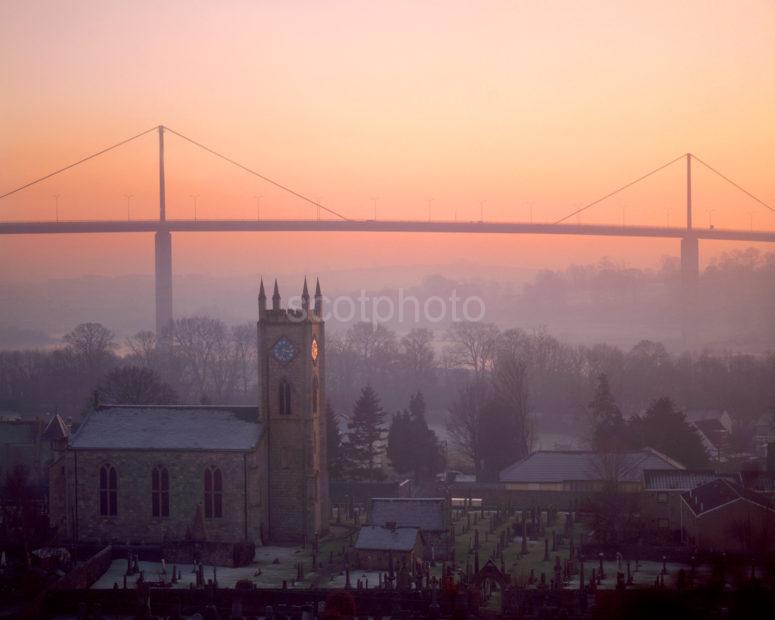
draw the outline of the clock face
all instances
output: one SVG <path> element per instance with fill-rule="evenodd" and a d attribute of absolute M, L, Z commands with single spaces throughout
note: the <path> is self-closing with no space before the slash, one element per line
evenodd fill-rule
<path fill-rule="evenodd" d="M 310 354 L 313 362 L 316 362 L 318 357 L 319 351 L 318 343 L 316 339 L 314 337 L 311 344 L 311 349 Z"/>
<path fill-rule="evenodd" d="M 284 364 L 289 362 L 297 355 L 297 348 L 290 340 L 283 336 L 274 344 L 271 350 L 273 355 L 276 360 Z"/>

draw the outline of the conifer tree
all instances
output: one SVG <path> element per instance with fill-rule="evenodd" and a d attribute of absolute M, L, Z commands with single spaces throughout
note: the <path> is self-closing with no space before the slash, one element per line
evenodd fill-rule
<path fill-rule="evenodd" d="M 619 452 L 629 448 L 631 443 L 627 427 L 622 414 L 611 392 L 607 376 L 602 374 L 598 376 L 598 383 L 592 401 L 588 404 L 593 423 L 592 444 L 594 449 L 601 452 Z"/>
<path fill-rule="evenodd" d="M 352 474 L 354 478 L 366 480 L 380 480 L 385 476 L 379 467 L 379 457 L 384 450 L 384 438 L 385 434 L 384 423 L 385 414 L 381 406 L 380 398 L 369 384 L 362 389 L 361 394 L 354 406 L 352 415 L 348 423 L 348 431 L 347 456 L 353 466 Z"/>
<path fill-rule="evenodd" d="M 388 436 L 387 454 L 394 469 L 399 473 L 413 473 L 417 479 L 429 477 L 444 469 L 445 461 L 443 451 L 436 435 L 428 426 L 425 416 L 426 407 L 424 397 L 420 391 L 410 397 L 409 409 L 395 414 L 393 418 Z"/>

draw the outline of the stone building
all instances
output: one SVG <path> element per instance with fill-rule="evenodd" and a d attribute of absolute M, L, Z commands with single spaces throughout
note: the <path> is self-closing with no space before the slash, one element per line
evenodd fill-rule
<path fill-rule="evenodd" d="M 373 498 L 370 504 L 368 516 L 368 525 L 391 529 L 416 528 L 422 535 L 424 549 L 423 554 L 426 559 L 435 560 L 447 559 L 450 555 L 453 542 L 450 535 L 451 521 L 451 513 L 449 502 L 443 498 Z"/>
<path fill-rule="evenodd" d="M 406 527 L 366 525 L 360 528 L 354 547 L 354 555 L 355 567 L 362 570 L 387 570 L 396 569 L 402 566 L 413 568 L 415 564 L 424 560 L 424 543 L 422 535 L 418 528 Z"/>
<path fill-rule="evenodd" d="M 325 344 L 321 291 L 318 283 L 312 307 L 305 279 L 301 309 L 282 309 L 276 281 L 270 308 L 261 282 L 259 297 L 259 319 L 257 329 L 259 403 L 252 407 L 95 405 L 76 432 L 55 442 L 55 459 L 49 469 L 51 526 L 56 526 L 62 538 L 74 542 L 108 542 L 142 544 L 168 544 L 182 541 L 228 543 L 304 542 L 327 528 L 328 486 L 324 420 L 321 407 L 325 397 Z"/>

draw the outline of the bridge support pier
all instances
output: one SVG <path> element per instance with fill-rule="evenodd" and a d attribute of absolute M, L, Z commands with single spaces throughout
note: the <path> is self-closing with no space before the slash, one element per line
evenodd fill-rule
<path fill-rule="evenodd" d="M 171 233 L 166 230 L 160 230 L 155 233 L 155 297 L 156 331 L 157 338 L 163 338 L 167 332 L 173 319 L 172 310 L 172 260 Z"/>
<path fill-rule="evenodd" d="M 696 347 L 698 331 L 697 326 L 697 313 L 699 298 L 699 242 L 697 237 L 692 235 L 681 238 L 681 255 L 682 303 L 682 328 L 684 343 L 687 350 L 691 350 Z"/>

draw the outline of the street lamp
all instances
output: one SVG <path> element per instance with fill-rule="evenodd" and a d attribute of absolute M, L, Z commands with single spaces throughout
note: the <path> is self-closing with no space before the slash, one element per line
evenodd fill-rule
<path fill-rule="evenodd" d="M 712 215 L 715 211 L 715 209 L 708 209 L 708 216 L 709 228 L 713 229 L 712 219 Z"/>
<path fill-rule="evenodd" d="M 190 198 L 194 199 L 193 200 L 193 217 L 194 221 L 198 220 L 197 219 L 197 206 L 198 194 L 194 194 L 196 195 L 190 195 Z"/>
<path fill-rule="evenodd" d="M 256 208 L 257 220 L 260 220 L 260 201 L 262 197 L 262 195 L 255 195 L 256 203 Z"/>
<path fill-rule="evenodd" d="M 130 207 L 131 199 L 133 198 L 133 194 L 128 194 L 126 195 L 125 195 L 127 202 L 127 218 L 128 222 L 131 219 L 130 214 Z"/>
<path fill-rule="evenodd" d="M 378 196 L 376 197 L 370 197 L 373 202 L 373 218 L 376 222 L 377 216 L 377 202 L 379 198 Z"/>
<path fill-rule="evenodd" d="M 59 219 L 58 204 L 60 194 L 56 194 L 53 196 L 55 200 L 55 218 L 58 223 Z"/>
<path fill-rule="evenodd" d="M 433 200 L 433 198 L 429 198 L 427 202 L 428 202 L 428 221 L 430 222 L 432 218 L 431 217 L 431 212 Z"/>
<path fill-rule="evenodd" d="M 483 216 L 485 200 L 481 200 L 483 201 L 480 201 L 480 222 L 484 222 L 484 218 Z"/>

